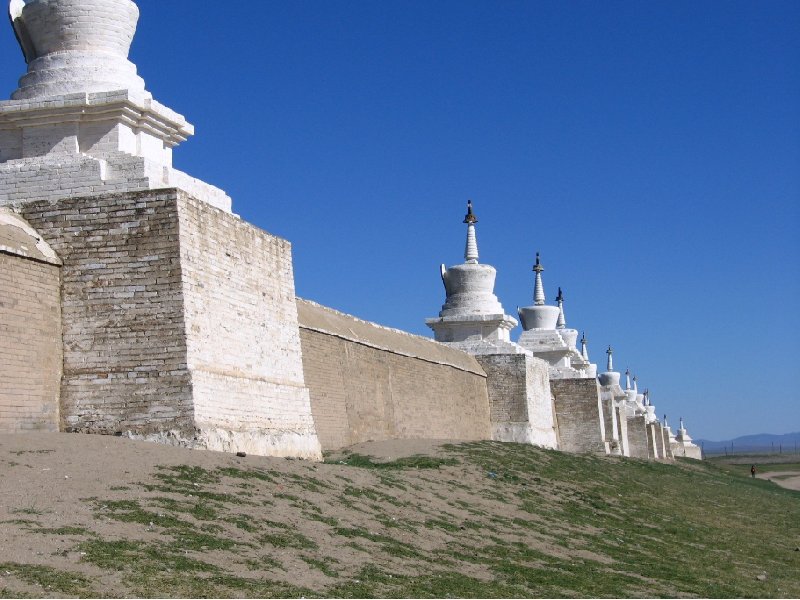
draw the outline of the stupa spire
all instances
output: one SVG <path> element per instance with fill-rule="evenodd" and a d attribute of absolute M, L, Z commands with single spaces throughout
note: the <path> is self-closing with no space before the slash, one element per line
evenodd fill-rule
<path fill-rule="evenodd" d="M 638 395 L 637 379 L 637 377 L 635 374 L 632 379 L 633 389 Z"/>
<path fill-rule="evenodd" d="M 607 372 L 612 372 L 613 370 L 613 360 L 612 356 L 613 354 L 613 350 L 611 346 L 609 344 L 607 351 L 606 350 L 607 358 Z"/>
<path fill-rule="evenodd" d="M 666 414 L 664 414 L 663 417 L 663 426 L 666 430 L 669 427 Z"/>
<path fill-rule="evenodd" d="M 463 223 L 467 224 L 467 235 L 464 259 L 467 263 L 474 264 L 478 263 L 479 256 L 478 251 L 475 229 L 474 225 L 479 221 L 473 212 L 471 200 L 468 200 L 467 207 L 467 213 L 464 219 Z"/>
<path fill-rule="evenodd" d="M 564 329 L 566 326 L 563 304 L 564 300 L 562 290 L 559 286 L 558 290 L 558 294 L 556 299 L 559 310 L 559 314 L 556 326 L 557 329 Z"/>
<path fill-rule="evenodd" d="M 626 383 L 625 390 L 630 390 L 631 388 L 631 377 L 630 372 L 628 368 L 626 368 L 626 373 L 625 371 L 626 379 Z"/>
<path fill-rule="evenodd" d="M 544 268 L 540 262 L 540 253 L 537 251 L 535 265 L 533 266 L 533 270 L 536 274 L 535 278 L 534 301 L 534 305 L 545 305 L 545 296 L 541 274 L 544 270 Z"/>
<path fill-rule="evenodd" d="M 589 361 L 587 345 L 588 341 L 585 335 L 585 330 L 582 334 L 581 343 L 581 353 L 584 360 L 588 362 Z"/>

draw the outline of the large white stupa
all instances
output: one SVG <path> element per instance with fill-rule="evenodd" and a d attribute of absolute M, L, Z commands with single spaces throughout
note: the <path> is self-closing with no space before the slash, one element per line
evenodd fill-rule
<path fill-rule="evenodd" d="M 519 346 L 510 342 L 510 330 L 517 325 L 516 319 L 506 314 L 494 291 L 496 272 L 495 267 L 477 262 L 479 258 L 475 226 L 478 220 L 473 211 L 472 203 L 468 200 L 467 213 L 463 221 L 467 226 L 467 236 L 464 256 L 465 262 L 446 269 L 444 263 L 440 267 L 440 273 L 445 288 L 446 298 L 437 318 L 426 319 L 426 323 L 434 332 L 435 339 L 474 354 L 520 353 L 524 352 Z"/>
<path fill-rule="evenodd" d="M 139 15 L 137 5 L 129 0 L 11 0 L 9 15 L 28 68 L 9 100 L 0 102 L 0 205 L 110 192 L 147 190 L 169 187 L 178 188 L 230 213 L 231 199 L 221 190 L 172 168 L 172 149 L 193 134 L 193 126 L 181 115 L 154 100 L 128 56 Z"/>

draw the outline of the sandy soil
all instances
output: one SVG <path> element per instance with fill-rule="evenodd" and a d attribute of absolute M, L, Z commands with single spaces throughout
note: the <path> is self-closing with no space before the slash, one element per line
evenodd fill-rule
<path fill-rule="evenodd" d="M 324 506 L 324 515 L 345 528 L 359 528 L 379 532 L 385 529 L 381 523 L 388 518 L 399 525 L 388 532 L 400 542 L 410 544 L 426 552 L 451 544 L 441 530 L 424 526 L 427 519 L 447 518 L 459 523 L 475 516 L 452 506 L 451 502 L 469 494 L 448 486 L 448 481 L 470 482 L 462 465 L 394 474 L 410 485 L 402 489 L 384 488 L 375 470 L 353 468 L 330 461 L 324 464 L 296 460 L 236 455 L 173 447 L 119 437 L 60 433 L 0 435 L 0 563 L 46 564 L 62 570 L 82 573 L 97 582 L 95 590 L 106 595 L 120 589 L 119 576 L 85 562 L 78 547 L 82 536 L 31 534 L 31 528 L 85 528 L 101 539 L 158 542 L 165 538 L 159 528 L 100 516 L 103 503 L 135 499 L 145 508 L 158 511 L 157 498 L 170 494 L 143 491 L 143 484 L 157 483 L 153 474 L 164 473 L 166 467 L 182 465 L 195 466 L 211 471 L 229 467 L 264 470 L 276 476 L 276 483 L 254 482 L 249 499 L 252 505 L 235 506 L 236 514 L 247 520 L 262 519 L 288 524 L 317 544 L 323 554 L 334 556 L 338 572 L 355 573 L 370 561 L 399 573 L 412 573 L 415 567 L 402 558 L 376 559 L 370 552 L 347 546 L 348 539 L 330 535 L 331 526 L 308 517 L 302 502 Z M 282 568 L 263 567 L 262 576 L 319 589 L 335 581 L 297 558 L 295 549 L 272 549 L 268 558 L 282 564 Z M 385 460 L 420 454 L 436 457 L 447 440 L 410 440 L 360 444 L 349 451 Z M 332 501 L 330 493 L 340 494 L 345 488 L 384 490 L 396 499 L 397 505 L 382 503 L 380 512 L 367 507 L 372 503 L 362 498 L 357 510 Z M 235 575 L 254 575 L 253 566 L 245 564 L 247 558 L 223 551 L 209 551 L 201 554 L 203 560 L 220 566 Z M 564 552 L 554 538 L 527 533 L 526 544 L 558 556 Z M 501 517 L 515 517 L 515 508 L 487 499 L 483 511 Z M 297 480 L 307 476 L 331 487 L 318 494 L 298 486 Z M 216 486 L 214 491 L 234 495 L 243 493 L 240 482 L 229 481 Z M 482 565 L 465 565 L 468 575 L 482 579 L 490 575 Z M 0 572 L 0 587 L 31 594 L 31 588 L 18 588 Z M 430 514 L 422 514 L 410 508 L 421 504 L 430 508 Z M 519 533 L 497 532 L 499 537 L 521 538 Z M 477 489 L 491 481 L 484 476 L 474 482 Z M 241 534 L 232 526 L 224 524 L 230 536 Z M 334 460 L 345 459 L 345 452 Z"/>

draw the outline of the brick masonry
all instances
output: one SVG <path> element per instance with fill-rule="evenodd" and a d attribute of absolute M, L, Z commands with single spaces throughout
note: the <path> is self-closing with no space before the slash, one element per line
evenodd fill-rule
<path fill-rule="evenodd" d="M 535 444 L 551 448 L 558 448 L 558 433 L 548 377 L 548 364 L 544 361 L 525 354 L 488 354 L 475 357 L 487 374 L 487 384 L 490 407 L 493 440 Z"/>
<path fill-rule="evenodd" d="M 0 432 L 5 433 L 33 430 L 59 431 L 59 386 L 62 360 L 59 276 L 59 266 L 0 251 L 0 375 Z"/>
<path fill-rule="evenodd" d="M 555 379 L 550 381 L 551 389 L 553 393 L 561 445 L 560 449 L 569 452 L 588 452 L 607 453 L 608 447 L 605 437 L 605 421 L 600 399 L 599 386 L 596 379 L 591 378 L 583 379 Z"/>
<path fill-rule="evenodd" d="M 163 189 L 29 203 L 16 207 L 62 258 L 62 292 L 64 368 L 61 389 L 62 423 L 66 430 L 100 433 L 124 432 L 129 435 L 220 450 L 317 458 L 321 456 L 311 420 L 308 393 L 304 387 L 294 295 L 290 245 L 176 189 Z"/>
<path fill-rule="evenodd" d="M 639 458 L 648 459 L 648 451 L 647 428 L 644 416 L 635 416 L 627 419 L 628 443 L 631 457 Z"/>
<path fill-rule="evenodd" d="M 183 436 L 193 436 L 193 416 L 191 380 L 186 363 L 186 341 L 183 309 L 176 191 L 166 190 L 155 192 L 138 192 L 27 203 L 19 211 L 62 258 L 62 300 L 64 367 L 61 388 L 62 423 L 65 430 L 101 433 L 130 432 L 143 435 L 172 430 Z"/>
<path fill-rule="evenodd" d="M 268 234 L 230 214 L 179 192 L 178 197 L 180 232 L 180 257 L 187 342 L 187 363 L 192 376 L 195 425 L 201 430 L 205 445 L 214 449 L 272 455 L 286 455 L 316 458 L 321 454 L 312 418 L 309 394 L 304 382 L 294 285 L 291 246 L 288 241 Z"/>
<path fill-rule="evenodd" d="M 473 357 L 425 338 L 379 326 L 298 298 L 297 302 L 305 379 L 311 393 L 311 406 L 322 449 L 334 449 L 369 440 L 382 440 L 394 438 L 423 438 L 473 440 L 490 438 L 489 407 L 485 374 Z"/>

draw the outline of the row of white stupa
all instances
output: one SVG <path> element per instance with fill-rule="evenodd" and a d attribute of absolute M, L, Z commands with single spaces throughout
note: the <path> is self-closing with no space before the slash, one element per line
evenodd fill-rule
<path fill-rule="evenodd" d="M 528 352 L 549 364 L 549 379 L 598 378 L 602 395 L 612 395 L 618 406 L 624 406 L 626 417 L 644 416 L 647 423 L 658 422 L 655 407 L 650 401 L 648 389 L 639 394 L 636 377 L 626 370 L 625 390 L 620 387 L 620 373 L 613 370 L 613 351 L 610 345 L 607 350 L 607 370 L 597 375 L 597 366 L 589 361 L 585 332 L 580 339 L 581 349 L 577 349 L 578 330 L 567 328 L 564 310 L 563 290 L 558 289 L 557 306 L 547 305 L 542 278 L 543 267 L 537 251 L 534 267 L 535 277 L 533 305 L 516 309 L 523 329 L 517 343 L 511 342 L 509 333 L 519 322 L 506 313 L 494 292 L 496 269 L 490 265 L 480 263 L 475 228 L 478 221 L 469 200 L 464 221 L 467 226 L 465 262 L 448 268 L 441 264 L 441 275 L 446 292 L 446 300 L 437 318 L 426 319 L 426 324 L 433 329 L 436 340 L 475 355 L 518 353 Z M 670 441 L 690 445 L 691 441 L 681 418 L 677 435 L 672 434 L 665 415 L 662 425 L 669 435 Z"/>

